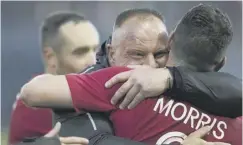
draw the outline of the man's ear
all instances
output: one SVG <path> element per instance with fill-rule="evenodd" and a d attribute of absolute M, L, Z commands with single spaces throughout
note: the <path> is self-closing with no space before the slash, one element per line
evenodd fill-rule
<path fill-rule="evenodd" d="M 226 55 L 221 61 L 221 62 L 215 65 L 214 71 L 216 72 L 220 70 L 225 64 L 227 59 Z"/>
<path fill-rule="evenodd" d="M 57 61 L 56 57 L 56 53 L 54 51 L 51 47 L 47 47 L 43 48 L 43 56 L 46 63 L 47 66 L 48 64 L 48 67 L 55 68 L 56 68 Z"/>
<path fill-rule="evenodd" d="M 112 64 L 114 63 L 114 54 L 115 52 L 112 46 L 110 45 L 112 44 L 107 44 L 106 47 L 108 54 L 109 63 Z"/>
<path fill-rule="evenodd" d="M 170 52 L 171 49 L 171 46 L 174 40 L 174 31 L 170 34 L 169 39 L 167 44 L 167 48 Z"/>

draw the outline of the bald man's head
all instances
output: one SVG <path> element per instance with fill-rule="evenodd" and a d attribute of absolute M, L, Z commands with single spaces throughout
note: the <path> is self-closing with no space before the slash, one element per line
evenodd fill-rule
<path fill-rule="evenodd" d="M 131 10 L 127 10 L 122 13 L 117 17 L 116 22 L 114 26 L 113 31 L 109 54 L 110 63 L 113 65 L 128 65 L 132 64 L 139 65 L 149 65 L 153 67 L 161 67 L 165 65 L 167 58 L 168 51 L 166 49 L 166 45 L 168 38 L 168 34 L 165 25 L 163 21 L 163 17 L 157 12 L 153 10 L 147 9 L 133 9 Z"/>

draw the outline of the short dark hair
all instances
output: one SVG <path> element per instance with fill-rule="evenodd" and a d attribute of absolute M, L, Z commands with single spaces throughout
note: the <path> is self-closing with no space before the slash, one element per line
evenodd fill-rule
<path fill-rule="evenodd" d="M 129 9 L 124 11 L 118 15 L 115 21 L 114 29 L 115 28 L 117 28 L 121 27 L 122 24 L 128 19 L 135 16 L 151 16 L 151 15 L 156 17 L 160 19 L 163 23 L 164 22 L 164 18 L 163 17 L 160 13 L 155 10 L 146 8 L 136 8 L 134 9 Z"/>
<path fill-rule="evenodd" d="M 54 51 L 59 51 L 59 49 L 58 49 L 62 42 L 57 40 L 58 38 L 59 28 L 63 25 L 71 21 L 77 23 L 81 21 L 86 21 L 85 17 L 79 14 L 71 12 L 57 12 L 49 15 L 44 21 L 42 26 L 41 27 L 41 40 L 42 48 L 46 47 L 47 46 L 52 47 Z"/>
<path fill-rule="evenodd" d="M 232 25 L 228 16 L 220 11 L 220 10 L 204 4 L 201 4 L 194 7 L 181 19 L 176 28 L 174 34 L 174 40 L 172 44 L 172 51 L 177 61 L 183 60 L 180 62 L 196 67 L 197 70 L 207 70 L 209 66 L 220 62 L 224 56 L 226 49 L 230 43 L 232 39 L 233 35 Z"/>

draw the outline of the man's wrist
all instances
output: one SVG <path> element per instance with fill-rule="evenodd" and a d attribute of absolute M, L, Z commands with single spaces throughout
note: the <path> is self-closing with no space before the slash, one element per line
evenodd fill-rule
<path fill-rule="evenodd" d="M 177 67 L 166 67 L 170 72 L 170 73 L 172 76 L 172 82 L 173 82 L 170 89 L 167 90 L 164 94 L 164 95 L 173 96 L 175 97 L 179 95 L 175 95 L 177 94 L 181 94 L 181 91 L 184 89 L 183 84 L 183 80 L 180 72 Z"/>
<path fill-rule="evenodd" d="M 163 78 L 163 80 L 162 84 L 167 86 L 164 88 L 168 88 L 166 89 L 168 90 L 172 89 L 173 85 L 173 75 L 169 69 L 165 68 L 160 68 L 160 75 L 164 76 L 162 77 L 166 79 L 166 82 Z"/>
<path fill-rule="evenodd" d="M 166 67 L 166 69 L 168 72 L 169 83 L 169 87 L 167 89 L 163 94 L 166 95 L 170 95 L 168 96 L 176 94 L 175 92 L 176 92 L 178 85 L 180 85 L 181 81 L 181 79 L 182 78 L 178 77 L 177 71 L 175 67 Z M 177 84 L 178 82 L 179 84 Z"/>
<path fill-rule="evenodd" d="M 167 80 L 168 88 L 167 87 L 168 90 L 172 89 L 173 85 L 173 75 L 171 71 L 167 68 L 165 68 L 165 71 L 167 76 Z"/>

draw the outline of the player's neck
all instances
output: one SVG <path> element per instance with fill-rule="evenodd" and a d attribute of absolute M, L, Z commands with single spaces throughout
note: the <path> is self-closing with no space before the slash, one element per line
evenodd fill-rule
<path fill-rule="evenodd" d="M 49 68 L 51 67 L 45 67 L 44 73 L 51 74 L 56 74 L 56 72 L 52 69 Z"/>

